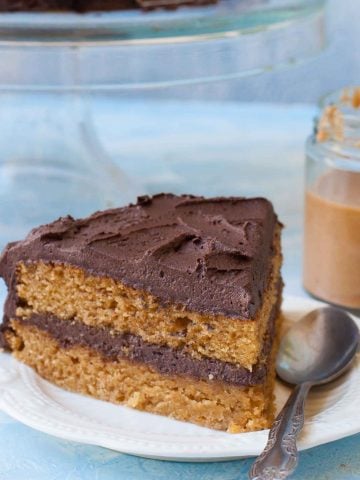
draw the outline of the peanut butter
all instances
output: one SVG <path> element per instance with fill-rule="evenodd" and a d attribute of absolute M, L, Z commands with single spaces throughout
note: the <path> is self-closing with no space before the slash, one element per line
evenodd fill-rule
<path fill-rule="evenodd" d="M 311 293 L 320 298 L 332 303 L 354 308 L 360 308 L 360 173 L 334 169 L 321 175 L 313 185 L 307 189 L 305 196 L 305 227 L 304 250 L 304 286 Z"/>

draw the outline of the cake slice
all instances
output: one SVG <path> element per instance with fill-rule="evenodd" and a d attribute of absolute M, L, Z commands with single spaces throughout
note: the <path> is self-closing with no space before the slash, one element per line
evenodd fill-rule
<path fill-rule="evenodd" d="M 278 343 L 282 282 L 280 273 L 281 261 L 280 234 L 281 228 L 270 202 L 262 198 L 212 198 L 160 194 L 153 197 L 141 197 L 135 205 L 96 213 L 87 218 L 78 220 L 66 217 L 35 229 L 22 241 L 8 244 L 0 259 L 0 274 L 6 281 L 8 293 L 1 333 L 2 346 L 23 362 L 32 367 L 44 378 L 66 389 L 116 403 L 217 429 L 238 432 L 267 428 L 273 420 L 274 410 L 273 394 L 275 371 L 274 360 Z"/>

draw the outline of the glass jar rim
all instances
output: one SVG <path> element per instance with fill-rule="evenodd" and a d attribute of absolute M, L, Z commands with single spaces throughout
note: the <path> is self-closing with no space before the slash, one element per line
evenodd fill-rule
<path fill-rule="evenodd" d="M 309 138 L 307 144 L 307 150 L 314 160 L 325 163 L 331 168 L 356 172 L 360 172 L 360 86 L 351 85 L 331 92 L 326 94 L 320 98 L 318 104 L 320 109 L 319 118 L 314 133 Z M 333 110 L 326 109 L 333 106 Z M 325 125 L 321 125 L 323 121 Z"/>
<path fill-rule="evenodd" d="M 356 173 L 360 173 L 360 148 L 346 147 L 343 144 L 331 141 L 323 142 L 317 142 L 315 134 L 311 134 L 307 139 L 306 144 L 306 154 L 311 157 L 314 162 L 323 163 L 331 169 L 342 170 Z"/>
<path fill-rule="evenodd" d="M 353 96 L 357 90 L 359 101 L 360 99 L 360 86 L 353 85 L 345 87 L 329 92 L 323 95 L 319 98 L 318 105 L 320 111 L 324 111 L 326 107 L 334 106 L 338 108 L 342 115 L 345 125 L 351 125 L 354 123 L 358 123 L 360 131 L 360 107 L 355 107 L 349 104 L 350 99 L 355 97 Z M 347 102 L 344 100 L 347 99 Z"/>
<path fill-rule="evenodd" d="M 343 88 L 330 91 L 320 96 L 318 103 L 319 108 L 323 108 L 329 105 L 331 105 L 335 103 L 339 103 L 339 100 L 341 100 L 341 97 L 346 93 L 350 94 L 351 91 L 359 90 L 360 92 L 360 85 L 351 85 L 349 86 L 343 87 Z M 359 107 L 359 111 L 360 113 L 360 109 Z"/>

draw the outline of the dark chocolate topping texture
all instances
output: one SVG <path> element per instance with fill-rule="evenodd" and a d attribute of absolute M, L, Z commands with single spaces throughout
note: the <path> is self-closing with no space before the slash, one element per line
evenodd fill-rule
<path fill-rule="evenodd" d="M 151 10 L 155 8 L 168 8 L 173 9 L 183 5 L 198 6 L 212 3 L 216 3 L 216 0 L 0 0 L 0 12 L 35 11 L 64 11 L 71 10 L 80 13 L 91 11 L 104 11 L 123 10 L 141 8 L 145 10 Z"/>
<path fill-rule="evenodd" d="M 196 359 L 182 349 L 174 349 L 164 345 L 153 344 L 146 342 L 140 337 L 129 333 L 112 335 L 108 329 L 88 326 L 78 321 L 63 320 L 49 314 L 34 314 L 28 319 L 18 319 L 21 323 L 39 328 L 49 334 L 64 349 L 78 346 L 90 348 L 101 354 L 104 358 L 115 361 L 119 358 L 124 358 L 150 366 L 162 374 L 167 375 L 183 375 L 201 380 L 211 380 L 239 386 L 252 386 L 260 384 L 266 379 L 268 360 L 273 342 L 275 325 L 275 320 L 278 314 L 280 301 L 273 308 L 269 320 L 268 330 L 264 341 L 262 353 L 262 360 L 250 371 L 243 367 L 230 363 L 211 358 Z"/>
<path fill-rule="evenodd" d="M 96 213 L 85 219 L 75 220 L 69 216 L 32 230 L 25 240 L 9 244 L 0 258 L 0 274 L 5 280 L 10 290 L 15 287 L 15 272 L 18 261 L 63 263 L 82 268 L 91 275 L 110 277 L 134 288 L 146 291 L 154 295 L 162 305 L 175 304 L 180 305 L 191 311 L 249 319 L 254 317 L 262 302 L 263 293 L 269 280 L 274 230 L 277 221 L 271 203 L 265 199 L 223 198 L 207 199 L 200 197 L 160 194 L 153 197 L 140 197 L 137 204 Z"/>

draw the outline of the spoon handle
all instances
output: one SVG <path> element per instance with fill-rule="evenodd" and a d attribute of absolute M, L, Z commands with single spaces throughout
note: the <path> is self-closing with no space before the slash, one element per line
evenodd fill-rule
<path fill-rule="evenodd" d="M 250 480 L 282 480 L 287 478 L 296 468 L 298 461 L 298 453 L 296 443 L 297 436 L 301 430 L 304 424 L 304 409 L 305 399 L 311 386 L 311 383 L 304 383 L 296 386 L 286 403 L 276 419 L 270 431 L 267 445 L 262 453 L 253 464 L 249 474 Z"/>

